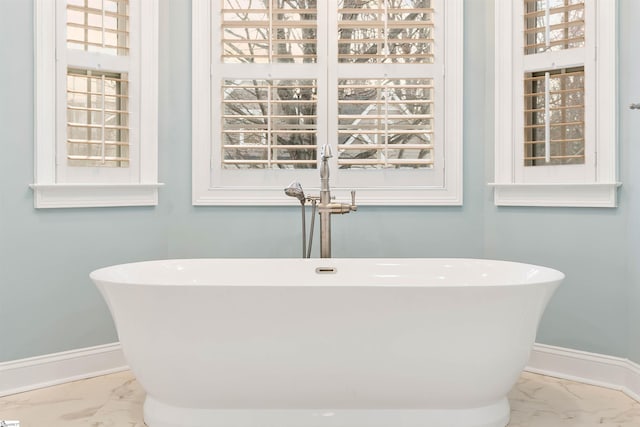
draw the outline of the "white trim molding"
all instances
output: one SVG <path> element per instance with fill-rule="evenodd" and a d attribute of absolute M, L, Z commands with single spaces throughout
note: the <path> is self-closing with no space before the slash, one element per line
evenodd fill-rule
<path fill-rule="evenodd" d="M 64 383 L 119 372 L 129 369 L 124 357 L 120 343 L 113 343 L 93 347 L 0 363 L 0 397 Z M 640 403 L 640 365 L 627 359 L 535 343 L 533 347 L 526 371 L 621 391 Z"/>
<path fill-rule="evenodd" d="M 512 183 L 506 184 L 492 183 L 488 184 L 494 188 L 495 206 L 537 206 L 560 207 L 617 207 L 617 190 L 621 183 L 615 182 L 613 183 L 575 184 L 522 184 Z"/>
<path fill-rule="evenodd" d="M 159 183 L 153 184 L 31 184 L 30 188 L 34 191 L 35 203 L 35 208 L 59 208 L 137 206 L 154 206 L 158 204 L 158 189 L 165 184 Z"/>
<path fill-rule="evenodd" d="M 64 383 L 108 374 L 128 370 L 119 342 L 92 347 L 0 363 L 0 397 Z"/>
<path fill-rule="evenodd" d="M 621 391 L 636 401 L 640 402 L 640 365 L 627 359 L 535 343 L 526 371 L 612 389 Z"/>

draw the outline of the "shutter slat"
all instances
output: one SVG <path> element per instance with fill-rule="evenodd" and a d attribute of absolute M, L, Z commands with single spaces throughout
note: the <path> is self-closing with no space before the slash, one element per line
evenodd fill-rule
<path fill-rule="evenodd" d="M 550 8 L 549 13 L 552 15 L 556 14 L 560 14 L 571 11 L 584 9 L 584 3 L 578 3 L 570 5 L 552 8 Z M 525 12 L 524 17 L 525 19 L 541 17 L 545 16 L 546 12 L 545 10 L 538 10 L 540 11 Z M 540 0 L 524 0 L 525 3 L 531 3 Z"/>
<path fill-rule="evenodd" d="M 376 129 L 372 130 L 368 129 L 359 129 L 355 130 L 351 129 L 339 129 L 337 134 L 346 135 L 360 134 L 375 135 L 373 134 L 384 135 L 386 130 L 382 129 Z M 434 134 L 433 130 L 413 130 L 397 129 L 387 131 L 390 134 L 406 135 L 417 134 Z M 347 144 L 340 144 L 340 148 L 341 148 Z M 386 147 L 393 147 L 390 145 Z"/>
<path fill-rule="evenodd" d="M 570 89 L 560 90 L 550 91 L 549 93 L 553 95 L 556 94 L 560 95 L 565 94 L 575 93 L 579 93 L 584 91 L 584 88 L 576 88 L 574 89 Z M 535 93 L 531 93 L 525 94 L 525 98 L 530 97 L 535 97 L 540 96 L 544 94 L 544 92 L 533 92 Z"/>
<path fill-rule="evenodd" d="M 111 125 L 97 124 L 87 124 L 79 123 L 67 122 L 67 126 L 70 127 L 79 128 L 102 129 L 102 128 L 106 129 L 127 130 L 128 130 L 128 126 Z"/>
<path fill-rule="evenodd" d="M 576 121 L 572 122 L 568 122 L 552 123 L 550 125 L 551 127 L 555 127 L 566 126 L 566 127 L 573 126 L 583 126 L 585 122 L 583 121 Z M 525 129 L 544 128 L 546 124 L 537 124 L 533 125 L 525 125 L 524 127 Z"/>
<path fill-rule="evenodd" d="M 565 143 L 570 142 L 584 142 L 584 138 L 576 138 L 572 139 L 566 139 L 550 140 L 551 144 Z M 545 140 L 539 140 L 537 141 L 525 141 L 525 144 L 545 144 Z"/>
<path fill-rule="evenodd" d="M 552 111 L 558 111 L 574 109 L 584 109 L 584 104 L 581 104 L 577 105 L 572 105 L 564 106 L 550 107 L 549 110 Z M 544 112 L 544 108 L 539 108 L 537 109 L 525 109 L 524 111 L 525 113 L 540 112 Z"/>
<path fill-rule="evenodd" d="M 567 77 L 580 76 L 584 76 L 584 71 L 563 72 L 559 71 L 550 71 L 550 75 L 552 78 L 555 77 L 560 76 Z M 535 76 L 525 77 L 524 80 L 525 82 L 536 81 L 544 81 L 545 78 L 544 75 L 540 75 L 542 76 Z"/>
<path fill-rule="evenodd" d="M 428 159 L 361 159 L 347 159 L 339 158 L 338 161 L 338 165 L 344 166 L 351 165 L 378 165 L 382 166 L 391 165 L 419 165 L 423 166 L 428 165 L 433 165 L 435 161 Z"/>
<path fill-rule="evenodd" d="M 555 160 L 578 159 L 583 159 L 585 155 L 581 155 L 580 154 L 576 155 L 560 155 L 556 156 L 552 155 L 551 160 L 557 159 Z M 528 160 L 545 160 L 545 157 L 536 156 L 538 157 L 531 156 L 527 156 L 523 159 Z"/>
<path fill-rule="evenodd" d="M 67 90 L 67 93 L 70 94 L 88 95 L 95 96 L 102 96 L 102 92 L 91 92 L 85 91 L 71 90 Z M 128 95 L 118 94 L 106 94 L 105 96 L 109 98 L 126 99 L 130 97 Z"/>
<path fill-rule="evenodd" d="M 102 145 L 103 141 L 90 140 L 68 139 L 67 138 L 67 142 L 71 144 L 81 144 L 98 145 Z M 124 141 L 110 141 L 108 140 L 104 142 L 104 144 L 108 146 L 128 146 L 130 142 Z"/>
<path fill-rule="evenodd" d="M 340 150 L 369 150 L 374 149 L 379 150 L 387 148 L 389 149 L 400 150 L 404 149 L 413 150 L 417 150 L 432 149 L 435 147 L 431 144 L 391 144 L 387 145 L 381 144 L 341 144 L 339 147 Z"/>
<path fill-rule="evenodd" d="M 412 29 L 425 28 L 434 28 L 434 24 L 428 21 L 394 21 L 390 22 L 378 21 L 368 21 L 364 22 L 358 21 L 343 21 L 338 24 L 338 29 L 359 29 L 382 28 L 408 28 Z M 414 41 L 411 39 L 406 39 L 409 41 Z M 339 40 L 345 40 L 344 38 Z"/>
<path fill-rule="evenodd" d="M 551 47 L 575 43 L 585 42 L 585 37 L 575 37 L 573 38 L 565 38 L 558 40 L 550 41 L 549 44 Z M 546 43 L 537 43 L 535 44 L 529 44 L 525 46 L 526 49 L 544 47 L 546 46 Z"/>
<path fill-rule="evenodd" d="M 364 115 L 356 114 L 354 115 L 340 115 L 340 119 L 353 119 L 357 120 L 372 119 L 379 120 L 386 119 L 384 120 L 395 119 L 409 120 L 422 119 L 434 119 L 434 116 L 432 114 L 424 115 L 414 114 L 400 115 L 396 114 L 386 115 Z"/>
<path fill-rule="evenodd" d="M 103 30 L 108 33 L 119 34 L 127 34 L 128 32 L 127 30 L 115 29 L 99 27 L 100 26 L 95 26 L 79 24 L 71 22 L 68 22 L 66 27 L 88 30 L 102 31 Z"/>
<path fill-rule="evenodd" d="M 262 14 L 269 15 L 269 9 L 261 8 L 226 8 L 222 7 L 221 12 L 224 14 L 233 14 L 237 15 L 248 14 Z M 271 13 L 278 14 L 317 14 L 317 9 L 312 8 L 306 9 L 290 9 L 274 8 Z"/>
<path fill-rule="evenodd" d="M 80 107 L 69 105 L 68 104 L 67 109 L 67 110 L 78 111 L 103 112 L 103 110 L 98 108 L 92 108 Z M 120 114 L 127 115 L 130 113 L 129 112 L 125 110 L 116 110 L 104 108 L 104 112 L 107 113 Z"/>
<path fill-rule="evenodd" d="M 221 117 L 224 119 L 240 119 L 244 118 L 259 119 L 268 119 L 269 117 L 273 118 L 288 119 L 298 119 L 302 116 L 294 115 L 273 115 L 269 116 L 263 115 L 232 115 L 226 114 Z M 303 119 L 317 119 L 318 115 L 305 115 Z"/>
<path fill-rule="evenodd" d="M 417 104 L 433 104 L 434 102 L 433 100 L 419 99 L 412 99 L 414 100 L 399 101 L 393 100 L 389 100 L 387 104 L 404 104 L 402 105 L 408 104 L 412 105 Z M 346 105 L 351 104 L 366 104 L 368 105 L 376 102 L 368 100 L 339 100 L 338 103 L 339 105 L 344 104 Z M 433 88 L 433 86 L 426 85 L 425 88 Z"/>
<path fill-rule="evenodd" d="M 111 162 L 121 162 L 125 161 L 127 162 L 130 160 L 126 157 L 100 156 L 89 156 L 73 155 L 69 155 L 66 157 L 70 160 L 96 161 L 98 162 L 102 161 Z"/>
<path fill-rule="evenodd" d="M 384 8 L 340 8 L 338 13 L 347 14 L 373 14 L 382 15 L 386 12 Z M 388 14 L 418 13 L 434 13 L 435 9 L 426 7 L 424 8 L 395 8 L 391 7 L 386 10 Z"/>
<path fill-rule="evenodd" d="M 554 24 L 549 27 L 551 31 L 562 29 L 566 29 L 574 27 L 584 27 L 585 21 L 582 19 L 572 21 Z M 535 27 L 533 28 L 528 28 L 523 31 L 526 33 L 540 33 L 545 31 L 545 28 Z"/>
<path fill-rule="evenodd" d="M 272 130 L 262 129 L 251 129 L 244 128 L 240 129 L 225 129 L 222 134 L 259 134 L 269 132 L 273 134 L 281 133 L 292 134 L 314 134 L 318 131 L 316 129 L 306 130 L 297 130 L 299 129 L 291 130 L 281 129 L 277 130 L 271 129 Z"/>
<path fill-rule="evenodd" d="M 247 144 L 237 145 L 229 144 L 225 144 L 221 147 L 226 148 L 233 148 L 262 149 L 266 150 L 269 149 L 273 150 L 284 149 L 317 149 L 318 146 L 316 144 L 306 145 L 272 145 L 272 146 L 253 144 Z"/>
<path fill-rule="evenodd" d="M 283 165 L 289 164 L 296 165 L 314 165 L 318 162 L 315 160 L 299 160 L 295 159 L 281 160 L 277 159 L 267 160 L 241 159 L 224 159 L 222 162 L 223 164 L 232 165 L 246 164 L 251 165 L 270 165 L 268 164 Z"/>

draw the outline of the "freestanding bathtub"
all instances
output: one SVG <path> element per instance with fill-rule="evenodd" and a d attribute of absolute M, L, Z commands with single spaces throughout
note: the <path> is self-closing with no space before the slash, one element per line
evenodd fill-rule
<path fill-rule="evenodd" d="M 465 259 L 199 259 L 140 262 L 104 268 L 91 273 L 113 316 L 126 360 L 147 395 L 143 413 L 148 427 L 504 427 L 509 421 L 509 406 L 506 396 L 527 362 L 544 307 L 565 275 L 555 270 L 532 265 L 500 261 Z"/>

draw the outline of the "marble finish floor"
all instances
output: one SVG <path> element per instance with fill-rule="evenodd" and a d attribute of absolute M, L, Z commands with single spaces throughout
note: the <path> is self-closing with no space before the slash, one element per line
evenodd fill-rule
<path fill-rule="evenodd" d="M 145 394 L 130 371 L 113 374 L 0 398 L 0 420 L 20 420 L 20 427 L 143 427 L 142 406 Z M 618 391 L 573 382 L 524 372 L 509 396 L 512 412 L 509 427 L 640 427 L 640 404 Z"/>

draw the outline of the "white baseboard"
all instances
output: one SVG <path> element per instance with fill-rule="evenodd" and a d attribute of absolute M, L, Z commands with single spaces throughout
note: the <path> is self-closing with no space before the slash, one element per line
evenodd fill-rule
<path fill-rule="evenodd" d="M 545 345 L 535 343 L 526 371 L 569 380 L 608 388 L 622 391 L 634 400 L 640 402 L 640 365 L 626 359 L 564 348 Z"/>
<path fill-rule="evenodd" d="M 4 396 L 40 388 L 93 377 L 121 371 L 128 369 L 119 343 L 112 343 L 93 347 L 0 363 L 0 396 Z"/>
<path fill-rule="evenodd" d="M 128 369 L 119 342 L 88 348 L 0 363 L 0 396 L 4 396 L 40 388 L 121 371 Z M 535 343 L 526 371 L 618 390 L 623 392 L 633 399 L 640 402 L 640 365 L 626 359 Z"/>

